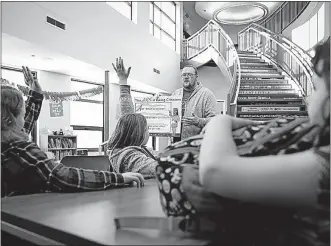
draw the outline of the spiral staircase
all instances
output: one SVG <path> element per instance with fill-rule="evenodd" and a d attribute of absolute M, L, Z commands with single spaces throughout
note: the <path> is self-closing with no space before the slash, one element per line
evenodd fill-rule
<path fill-rule="evenodd" d="M 283 116 L 288 116 L 307 117 L 306 103 L 305 97 L 310 95 L 313 88 L 311 80 L 312 72 L 312 66 L 309 55 L 299 47 L 286 38 L 279 34 L 275 34 L 261 26 L 254 24 L 250 25 L 238 34 L 238 51 L 234 46 L 232 41 L 223 29 L 215 21 L 211 20 L 198 32 L 183 42 L 182 66 L 189 63 L 198 67 L 208 64 L 212 59 L 222 72 L 228 76 L 230 82 L 229 89 L 227 96 L 227 114 L 237 117 L 264 121 Z"/>

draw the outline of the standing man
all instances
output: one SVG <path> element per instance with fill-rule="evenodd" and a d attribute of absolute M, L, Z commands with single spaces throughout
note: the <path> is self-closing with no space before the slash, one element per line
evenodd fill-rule
<path fill-rule="evenodd" d="M 197 69 L 191 65 L 186 65 L 182 70 L 181 76 L 182 78 L 182 88 L 176 90 L 171 96 L 182 96 L 182 114 L 181 137 L 174 138 L 174 142 L 176 142 L 190 137 L 199 134 L 208 121 L 217 114 L 216 107 L 216 98 L 212 92 L 212 91 L 202 86 L 198 80 L 197 81 L 198 75 Z"/>

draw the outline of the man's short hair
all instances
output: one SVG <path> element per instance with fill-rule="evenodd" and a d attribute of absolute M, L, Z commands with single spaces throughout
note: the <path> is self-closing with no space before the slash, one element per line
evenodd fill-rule
<path fill-rule="evenodd" d="M 198 71 L 196 67 L 190 64 L 186 65 L 183 67 L 183 69 L 188 67 L 192 67 L 195 71 L 195 74 L 198 75 Z"/>

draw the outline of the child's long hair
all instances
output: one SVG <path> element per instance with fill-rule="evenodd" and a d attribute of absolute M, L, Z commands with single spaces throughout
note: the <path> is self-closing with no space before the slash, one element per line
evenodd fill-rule
<path fill-rule="evenodd" d="M 12 86 L 8 85 L 1 85 L 1 141 L 7 143 L 19 140 L 28 140 L 28 136 L 23 130 L 18 128 L 16 122 L 16 118 L 21 112 L 24 105 L 24 100 L 21 92 L 17 89 Z"/>
<path fill-rule="evenodd" d="M 147 120 L 142 114 L 127 114 L 121 117 L 118 122 L 113 134 L 108 143 L 108 149 L 112 150 L 120 148 L 124 148 L 130 146 L 142 146 L 147 128 Z"/>

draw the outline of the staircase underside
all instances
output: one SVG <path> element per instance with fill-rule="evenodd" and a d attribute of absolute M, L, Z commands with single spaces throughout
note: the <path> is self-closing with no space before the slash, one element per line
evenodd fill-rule
<path fill-rule="evenodd" d="M 237 103 L 237 117 L 255 120 L 270 120 L 274 118 L 285 116 L 290 116 L 307 117 L 306 105 L 302 97 L 293 87 L 293 86 L 277 68 L 267 63 L 263 59 L 252 52 L 242 51 L 238 51 L 241 67 L 241 81 Z"/>

